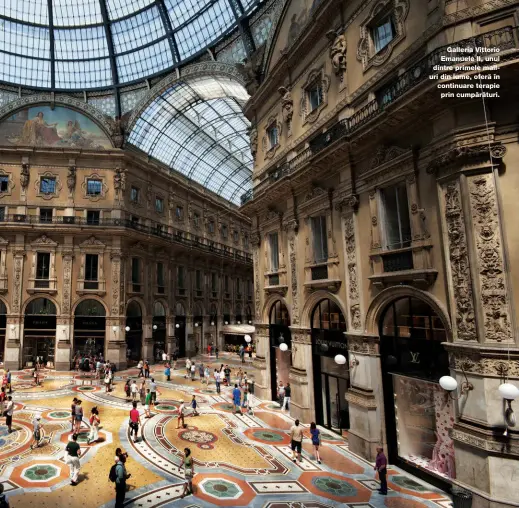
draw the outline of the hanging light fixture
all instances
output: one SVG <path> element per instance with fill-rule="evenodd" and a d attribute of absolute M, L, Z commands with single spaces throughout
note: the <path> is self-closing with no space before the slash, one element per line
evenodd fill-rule
<path fill-rule="evenodd" d="M 158 328 L 158 327 L 155 323 L 153 326 L 153 330 L 157 330 Z"/>
<path fill-rule="evenodd" d="M 282 342 L 279 347 L 280 350 L 284 352 L 286 352 L 288 349 L 288 345 L 284 342 Z"/>
<path fill-rule="evenodd" d="M 128 326 L 126 326 L 125 329 L 126 332 L 129 332 L 130 331 L 130 327 Z"/>
<path fill-rule="evenodd" d="M 247 343 L 250 343 L 252 339 L 250 335 L 245 335 L 244 338 Z"/>
<path fill-rule="evenodd" d="M 211 326 L 214 326 L 215 322 L 214 324 L 214 321 L 211 321 Z"/>
<path fill-rule="evenodd" d="M 345 356 L 341 354 L 339 354 L 335 356 L 334 360 L 336 364 L 341 365 L 345 365 L 347 360 Z"/>
<path fill-rule="evenodd" d="M 501 384 L 498 388 L 499 393 L 504 400 L 506 404 L 505 413 L 504 411 L 505 424 L 506 426 L 503 435 L 508 436 L 508 427 L 515 427 L 516 423 L 516 417 L 512 408 L 512 402 L 519 397 L 519 388 L 512 384 L 507 382 Z"/>
<path fill-rule="evenodd" d="M 180 326 L 179 323 L 176 323 L 175 326 L 177 329 L 181 327 Z"/>
<path fill-rule="evenodd" d="M 463 368 L 462 367 L 462 371 L 465 378 L 461 386 L 460 392 L 457 396 L 453 396 L 453 393 L 458 389 L 458 383 L 456 379 L 450 376 L 442 376 L 439 381 L 440 386 L 446 391 L 453 400 L 459 400 L 462 396 L 467 394 L 474 389 L 473 383 L 470 383 Z"/>

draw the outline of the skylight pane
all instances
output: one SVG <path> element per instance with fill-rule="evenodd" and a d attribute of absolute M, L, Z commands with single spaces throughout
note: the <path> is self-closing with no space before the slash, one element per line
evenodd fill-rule
<path fill-rule="evenodd" d="M 55 63 L 55 70 L 56 74 L 55 79 L 57 88 L 64 88 L 87 89 L 110 86 L 112 83 L 112 75 L 111 70 L 110 61 L 107 57 L 106 59 L 69 61 L 61 61 L 57 60 Z"/>
<path fill-rule="evenodd" d="M 162 40 L 155 44 L 129 54 L 118 56 L 116 58 L 119 78 L 119 82 L 123 83 L 143 78 L 164 70 L 173 66 L 173 59 L 168 40 Z"/>
<path fill-rule="evenodd" d="M 0 52 L 0 80 L 17 84 L 36 87 L 50 87 L 50 61 L 37 59 L 27 58 L 20 56 L 8 54 Z"/>
<path fill-rule="evenodd" d="M 15 23 L 7 21 L 2 21 L 0 32 L 0 48 L 5 51 L 19 54 L 24 56 L 47 59 L 50 59 L 50 53 L 49 30 L 46 28 L 35 27 L 27 25 Z"/>
<path fill-rule="evenodd" d="M 112 36 L 115 54 L 122 53 L 145 45 L 166 35 L 163 23 L 158 8 L 154 7 L 134 16 L 111 24 Z"/>
<path fill-rule="evenodd" d="M 77 26 L 97 24 L 102 23 L 103 19 L 101 13 L 99 0 L 52 0 L 53 8 L 53 16 L 54 26 Z"/>
<path fill-rule="evenodd" d="M 2 6 L 2 14 L 10 18 L 37 24 L 48 25 L 48 0 L 2 0 L 1 4 Z"/>
<path fill-rule="evenodd" d="M 109 53 L 103 26 L 74 29 L 54 29 L 55 45 L 55 58 L 59 60 L 68 59 L 76 60 L 92 58 L 108 57 Z"/>
<path fill-rule="evenodd" d="M 105 0 L 107 5 L 108 14 L 110 19 L 113 20 L 126 16 L 146 7 L 154 3 L 154 0 Z"/>
<path fill-rule="evenodd" d="M 164 1 L 173 29 L 177 28 L 194 16 L 201 10 L 205 8 L 210 2 L 206 0 L 164 0 Z"/>

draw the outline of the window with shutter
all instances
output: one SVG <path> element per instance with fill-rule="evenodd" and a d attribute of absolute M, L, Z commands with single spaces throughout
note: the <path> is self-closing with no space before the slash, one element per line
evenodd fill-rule
<path fill-rule="evenodd" d="M 380 193 L 382 205 L 383 227 L 385 249 L 390 250 L 404 248 L 410 246 L 412 237 L 411 234 L 410 219 L 406 184 L 401 184 L 381 189 Z"/>
<path fill-rule="evenodd" d="M 276 233 L 269 234 L 270 258 L 271 264 L 269 269 L 273 272 L 277 272 L 279 268 L 279 262 L 278 239 L 278 234 Z"/>
<path fill-rule="evenodd" d="M 326 220 L 326 216 L 319 216 L 317 217 L 312 217 L 311 221 L 312 227 L 313 244 L 314 258 L 316 262 L 322 262 L 327 261 L 328 257 L 327 243 Z"/>

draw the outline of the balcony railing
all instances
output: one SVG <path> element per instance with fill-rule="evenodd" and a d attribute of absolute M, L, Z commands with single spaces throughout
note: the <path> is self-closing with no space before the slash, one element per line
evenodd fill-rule
<path fill-rule="evenodd" d="M 279 274 L 273 274 L 268 276 L 268 282 L 269 286 L 278 286 L 280 283 L 280 279 Z"/>
<path fill-rule="evenodd" d="M 334 142 L 346 138 L 383 112 L 391 104 L 417 86 L 429 80 L 429 76 L 433 73 L 433 67 L 441 62 L 441 55 L 453 55 L 447 52 L 447 48 L 454 45 L 450 44 L 436 49 L 400 75 L 397 75 L 376 92 L 376 98 L 357 111 L 349 118 L 341 120 L 309 141 L 309 147 L 288 162 L 282 162 L 268 172 L 266 177 L 257 186 L 241 196 L 241 206 L 254 198 L 254 194 L 266 188 L 271 184 L 291 174 Z M 456 47 L 477 47 L 498 48 L 503 51 L 519 47 L 519 32 L 517 28 L 510 26 L 456 42 Z M 483 58 L 488 54 L 482 53 Z"/>
<path fill-rule="evenodd" d="M 76 225 L 87 226 L 92 228 L 107 227 L 111 227 L 126 228 L 157 237 L 169 242 L 182 245 L 188 248 L 194 248 L 213 253 L 217 255 L 247 263 L 252 263 L 252 256 L 248 253 L 184 231 L 174 229 L 165 224 L 153 222 L 148 225 L 128 219 L 122 218 L 118 219 L 108 218 L 101 218 L 96 221 L 85 217 L 63 216 L 56 216 L 49 219 L 36 216 L 21 214 L 8 215 L 0 216 L 0 221 L 3 225 L 11 223 L 31 225 L 40 224 L 48 226 L 57 225 Z"/>

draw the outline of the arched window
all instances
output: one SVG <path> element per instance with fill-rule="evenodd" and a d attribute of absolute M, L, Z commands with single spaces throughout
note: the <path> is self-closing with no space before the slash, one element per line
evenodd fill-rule
<path fill-rule="evenodd" d="M 178 316 L 185 316 L 185 309 L 183 305 L 180 302 L 176 304 L 175 309 L 175 315 Z"/>
<path fill-rule="evenodd" d="M 52 301 L 46 298 L 37 298 L 29 303 L 26 308 L 25 315 L 57 315 L 56 307 Z"/>
<path fill-rule="evenodd" d="M 134 301 L 132 301 L 128 304 L 127 309 L 127 317 L 141 317 L 142 315 L 142 311 L 141 307 L 138 302 Z"/>
<path fill-rule="evenodd" d="M 162 317 L 166 315 L 166 312 L 164 307 L 162 303 L 158 301 L 157 301 L 154 303 L 153 314 L 154 317 Z"/>
<path fill-rule="evenodd" d="M 193 307 L 193 316 L 195 316 L 199 317 L 203 316 L 203 310 L 200 304 L 199 303 L 195 303 Z"/>
<path fill-rule="evenodd" d="M 343 332 L 346 331 L 346 321 L 338 305 L 333 301 L 329 299 L 323 299 L 315 306 L 312 315 L 311 323 L 313 329 L 339 331 Z"/>
<path fill-rule="evenodd" d="M 0 302 L 0 315 L 4 315 L 7 314 L 7 308 L 5 304 L 1 299 Z"/>
<path fill-rule="evenodd" d="M 269 324 L 284 326 L 290 326 L 290 320 L 288 311 L 286 307 L 280 299 L 272 305 L 269 316 Z"/>
<path fill-rule="evenodd" d="M 84 317 L 91 316 L 105 317 L 106 314 L 104 306 L 98 301 L 93 299 L 88 299 L 83 301 L 78 304 L 75 310 L 75 316 L 80 316 Z"/>

